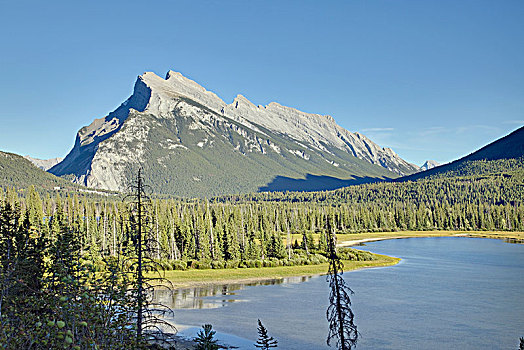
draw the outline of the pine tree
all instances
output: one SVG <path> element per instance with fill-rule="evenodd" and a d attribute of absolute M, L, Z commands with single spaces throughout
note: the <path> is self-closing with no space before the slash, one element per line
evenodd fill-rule
<path fill-rule="evenodd" d="M 212 330 L 212 324 L 206 324 L 202 326 L 203 329 L 198 332 L 196 338 L 194 339 L 197 344 L 196 350 L 218 350 L 219 348 L 217 341 L 214 336 L 217 332 Z"/>
<path fill-rule="evenodd" d="M 29 215 L 27 211 L 22 223 L 19 207 L 14 208 L 8 203 L 4 206 L 0 205 L 0 319 L 6 310 L 15 313 L 31 307 L 28 303 L 29 298 L 40 295 L 44 273 L 44 256 L 46 243 L 45 238 L 31 228 Z"/>
<path fill-rule="evenodd" d="M 254 344 L 256 348 L 259 348 L 264 350 L 268 350 L 271 348 L 277 348 L 278 341 L 272 337 L 269 336 L 267 330 L 259 319 L 258 322 L 258 328 L 257 328 L 259 336 L 257 341 L 256 344 Z"/>

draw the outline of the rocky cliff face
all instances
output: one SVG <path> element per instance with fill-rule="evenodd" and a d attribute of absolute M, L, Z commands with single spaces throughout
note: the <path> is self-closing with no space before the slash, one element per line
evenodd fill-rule
<path fill-rule="evenodd" d="M 356 180 L 392 177 L 417 172 L 419 168 L 403 160 L 390 149 L 380 147 L 360 133 L 352 133 L 337 125 L 332 117 L 305 113 L 273 102 L 266 106 L 256 106 L 240 94 L 228 105 L 216 95 L 177 72 L 169 71 L 165 80 L 150 71 L 138 77 L 132 96 L 113 112 L 79 131 L 73 148 L 64 160 L 49 171 L 57 175 L 72 175 L 75 181 L 91 187 L 115 190 L 124 190 L 130 174 L 140 166 L 145 170 L 156 192 L 184 195 L 211 195 L 255 191 L 269 184 L 278 176 L 302 179 L 308 174 Z"/>

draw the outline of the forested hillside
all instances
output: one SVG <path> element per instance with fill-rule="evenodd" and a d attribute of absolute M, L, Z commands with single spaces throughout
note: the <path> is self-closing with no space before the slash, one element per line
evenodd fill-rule
<path fill-rule="evenodd" d="M 68 189 L 79 188 L 79 186 L 73 184 L 65 179 L 57 177 L 40 169 L 23 157 L 12 153 L 8 153 L 0 151 L 0 187 L 4 187 L 27 188 L 32 185 L 36 186 L 38 189 L 51 190 L 55 187 L 59 187 Z"/>
<path fill-rule="evenodd" d="M 398 183 L 394 182 L 385 182 L 346 187 L 338 190 L 306 193 L 289 192 L 264 193 L 242 196 L 233 196 L 223 197 L 223 201 L 274 201 L 297 202 L 322 202 L 334 204 L 340 203 L 355 204 L 367 204 L 378 206 L 383 204 L 406 203 L 417 204 L 422 203 L 440 205 L 459 203 L 470 203 L 502 204 L 521 203 L 524 193 L 524 161 L 520 159 L 507 159 L 509 160 L 485 161 L 475 161 L 465 162 L 461 168 L 433 175 L 425 179 Z"/>
<path fill-rule="evenodd" d="M 495 141 L 472 153 L 453 162 L 430 169 L 426 171 L 406 176 L 395 180 L 399 182 L 408 181 L 412 181 L 425 178 L 445 177 L 490 174 L 515 169 L 522 168 L 524 160 L 524 126 L 515 131 Z"/>

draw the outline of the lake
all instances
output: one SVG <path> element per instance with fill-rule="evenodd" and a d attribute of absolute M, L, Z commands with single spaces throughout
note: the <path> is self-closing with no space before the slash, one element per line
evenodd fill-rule
<path fill-rule="evenodd" d="M 360 249 L 402 258 L 401 264 L 391 267 L 366 269 L 344 273 L 345 279 L 355 293 L 352 298 L 355 321 L 361 334 L 356 349 L 517 349 L 519 337 L 524 336 L 524 245 L 505 243 L 499 240 L 451 237 L 436 238 L 413 238 L 366 243 Z M 261 319 L 271 335 L 279 341 L 279 348 L 288 350 L 329 349 L 325 342 L 327 331 L 326 311 L 329 291 L 325 276 L 295 278 L 256 285 L 237 284 L 175 291 L 175 295 L 160 293 L 157 297 L 175 307 L 174 323 L 180 328 L 182 335 L 193 335 L 202 324 L 211 323 L 221 339 L 243 349 L 254 349 L 253 343 L 257 338 L 257 319 Z"/>

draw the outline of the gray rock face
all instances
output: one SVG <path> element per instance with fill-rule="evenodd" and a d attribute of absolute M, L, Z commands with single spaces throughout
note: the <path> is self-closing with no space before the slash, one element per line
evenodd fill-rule
<path fill-rule="evenodd" d="M 45 171 L 46 171 L 62 161 L 64 158 L 57 157 L 57 158 L 48 159 L 42 160 L 44 159 L 33 158 L 28 155 L 27 155 L 23 157 L 28 160 L 36 166 L 41 169 Z"/>
<path fill-rule="evenodd" d="M 305 113 L 273 102 L 265 106 L 256 106 L 240 94 L 228 105 L 215 94 L 177 72 L 169 71 L 166 80 L 149 71 L 138 77 L 132 96 L 114 111 L 104 118 L 98 119 L 78 132 L 74 147 L 64 160 L 49 171 L 57 176 L 72 174 L 76 182 L 92 187 L 114 190 L 123 190 L 131 169 L 145 166 L 155 173 L 159 173 L 159 183 L 170 182 L 166 177 L 171 173 L 179 180 L 189 181 L 201 189 L 193 193 L 206 193 L 206 186 L 213 186 L 214 181 L 220 183 L 229 181 L 223 172 L 228 172 L 227 164 L 232 165 L 229 169 L 231 180 L 240 171 L 238 192 L 252 191 L 268 183 L 277 176 L 303 177 L 307 174 L 326 175 L 347 179 L 353 176 L 393 177 L 418 172 L 420 168 L 403 160 L 392 149 L 380 147 L 360 133 L 352 133 L 339 126 L 331 116 Z M 171 185 L 160 184 L 154 188 L 157 192 L 178 193 Z M 209 194 L 220 194 L 221 190 L 210 190 Z M 242 168 L 233 173 L 233 168 L 241 164 Z M 252 173 L 257 181 L 248 178 Z M 182 193 L 191 195 L 191 190 Z M 190 174 L 181 175 L 182 171 Z"/>
<path fill-rule="evenodd" d="M 441 164 L 436 161 L 432 160 L 428 160 L 420 167 L 421 171 L 425 171 L 436 167 L 440 165 Z"/>

